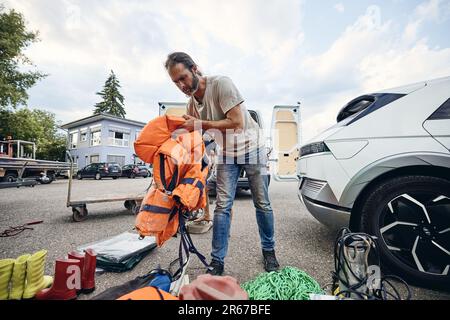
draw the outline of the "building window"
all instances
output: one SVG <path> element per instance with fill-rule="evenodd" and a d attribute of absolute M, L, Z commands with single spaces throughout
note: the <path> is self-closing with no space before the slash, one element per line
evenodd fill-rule
<path fill-rule="evenodd" d="M 125 158 L 127 157 L 120 155 L 107 155 L 107 162 L 109 163 L 113 162 L 114 163 L 118 163 L 121 167 L 125 165 Z"/>
<path fill-rule="evenodd" d="M 127 147 L 129 146 L 129 142 L 130 134 L 117 131 L 109 131 L 109 145 L 114 146 Z"/>
<path fill-rule="evenodd" d="M 135 140 L 137 140 L 141 132 L 140 130 L 136 130 L 136 135 Z"/>
<path fill-rule="evenodd" d="M 99 161 L 99 155 L 91 155 L 90 158 L 90 163 L 98 163 Z"/>
<path fill-rule="evenodd" d="M 80 141 L 82 142 L 86 142 L 87 140 L 87 132 L 82 132 L 80 135 Z"/>
<path fill-rule="evenodd" d="M 78 132 L 75 132 L 70 134 L 70 149 L 75 149 L 77 148 L 78 136 Z"/>
<path fill-rule="evenodd" d="M 91 133 L 90 146 L 94 146 L 101 145 L 101 131 L 96 131 Z"/>

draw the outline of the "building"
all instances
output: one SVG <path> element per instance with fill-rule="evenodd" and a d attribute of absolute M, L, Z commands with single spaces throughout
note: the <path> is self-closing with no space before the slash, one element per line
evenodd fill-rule
<path fill-rule="evenodd" d="M 123 165 L 133 163 L 143 163 L 134 153 L 134 142 L 146 123 L 122 118 L 107 114 L 97 114 L 62 125 L 61 128 L 68 131 L 68 149 L 74 159 L 79 169 L 91 163 L 102 162 L 115 162 Z"/>

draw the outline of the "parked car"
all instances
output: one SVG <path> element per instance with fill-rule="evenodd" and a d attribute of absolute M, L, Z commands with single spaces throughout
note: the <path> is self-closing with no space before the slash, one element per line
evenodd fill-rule
<path fill-rule="evenodd" d="M 148 167 L 144 165 L 129 164 L 122 167 L 122 177 L 134 178 L 137 177 L 142 177 L 146 178 L 147 177 L 151 177 L 152 175 Z"/>
<path fill-rule="evenodd" d="M 363 231 L 379 238 L 378 246 L 383 264 L 403 277 L 416 284 L 439 288 L 450 287 L 450 77 L 448 77 L 382 91 L 358 97 L 344 106 L 337 116 L 337 124 L 323 132 L 301 148 L 299 162 L 300 181 L 298 195 L 309 211 L 317 220 L 334 228 L 348 226 L 354 231 Z"/>
<path fill-rule="evenodd" d="M 122 171 L 120 165 L 117 163 L 93 163 L 88 165 L 80 170 L 78 170 L 76 175 L 79 180 L 86 178 L 93 178 L 97 180 L 107 177 L 111 177 L 114 179 L 116 179 L 122 175 Z"/>

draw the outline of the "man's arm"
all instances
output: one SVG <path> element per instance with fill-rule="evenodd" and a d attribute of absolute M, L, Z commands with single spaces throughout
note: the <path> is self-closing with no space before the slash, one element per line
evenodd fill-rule
<path fill-rule="evenodd" d="M 224 131 L 228 129 L 237 130 L 242 130 L 244 126 L 244 122 L 240 106 L 239 104 L 231 109 L 226 113 L 226 119 L 216 121 L 212 121 L 202 120 L 196 118 L 188 115 L 183 116 L 186 120 L 184 124 L 181 127 L 189 131 L 194 131 L 194 122 L 201 122 L 201 127 L 203 130 L 214 129 L 221 131 Z"/>

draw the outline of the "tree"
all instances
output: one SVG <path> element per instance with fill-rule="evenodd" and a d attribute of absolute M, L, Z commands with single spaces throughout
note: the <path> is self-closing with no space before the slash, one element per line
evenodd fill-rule
<path fill-rule="evenodd" d="M 0 109 L 4 109 L 9 106 L 15 108 L 19 105 L 25 105 L 28 98 L 27 90 L 36 84 L 36 82 L 47 76 L 39 71 L 24 71 L 18 70 L 25 65 L 33 65 L 31 61 L 23 54 L 23 50 L 33 43 L 38 41 L 38 32 L 27 31 L 23 15 L 13 10 L 4 13 L 4 7 L 0 5 Z"/>
<path fill-rule="evenodd" d="M 15 140 L 24 140 L 36 143 L 36 158 L 41 159 L 48 160 L 65 161 L 66 139 L 66 135 L 62 134 L 58 132 L 58 126 L 53 113 L 43 110 L 36 109 L 32 110 L 26 108 L 22 108 L 18 110 L 0 110 L 0 137 L 3 139 L 10 136 Z"/>
<path fill-rule="evenodd" d="M 103 98 L 103 101 L 98 103 L 95 105 L 94 114 L 104 113 L 108 113 L 112 115 L 124 118 L 126 113 L 124 107 L 124 98 L 119 91 L 120 86 L 121 87 L 117 78 L 112 69 L 108 78 L 105 83 L 103 90 L 100 92 L 95 93 Z"/>

